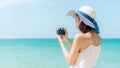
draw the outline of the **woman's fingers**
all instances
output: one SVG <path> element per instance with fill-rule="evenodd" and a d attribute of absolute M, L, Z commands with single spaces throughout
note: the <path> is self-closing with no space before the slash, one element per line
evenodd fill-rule
<path fill-rule="evenodd" d="M 59 39 L 57 40 L 62 40 L 63 41 L 67 39 L 68 37 L 68 35 L 67 28 L 64 28 L 65 32 L 65 35 L 59 35 L 55 33 L 55 36 Z"/>
<path fill-rule="evenodd" d="M 64 28 L 65 32 L 67 32 L 67 28 Z"/>
<path fill-rule="evenodd" d="M 64 28 L 65 32 L 65 36 L 67 37 L 68 35 L 67 28 Z"/>
<path fill-rule="evenodd" d="M 55 34 L 55 35 L 59 40 L 62 39 L 62 36 Z"/>
<path fill-rule="evenodd" d="M 55 34 L 55 35 L 58 39 L 60 43 L 61 41 L 63 43 L 64 42 L 63 37 L 63 36 Z"/>

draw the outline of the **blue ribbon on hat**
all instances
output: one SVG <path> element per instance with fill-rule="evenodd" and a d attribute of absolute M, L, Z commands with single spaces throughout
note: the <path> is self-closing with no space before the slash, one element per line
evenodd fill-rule
<path fill-rule="evenodd" d="M 94 24 L 95 28 L 95 30 L 94 31 L 98 33 L 99 32 L 99 28 L 96 21 L 88 15 L 83 12 L 82 12 L 78 10 L 79 13 L 90 21 Z"/>

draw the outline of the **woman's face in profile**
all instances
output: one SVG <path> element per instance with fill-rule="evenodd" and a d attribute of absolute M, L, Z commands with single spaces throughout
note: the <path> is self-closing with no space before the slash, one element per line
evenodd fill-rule
<path fill-rule="evenodd" d="M 78 15 L 76 14 L 75 20 L 76 24 L 76 27 L 79 28 L 79 26 L 81 22 L 81 21 Z"/>

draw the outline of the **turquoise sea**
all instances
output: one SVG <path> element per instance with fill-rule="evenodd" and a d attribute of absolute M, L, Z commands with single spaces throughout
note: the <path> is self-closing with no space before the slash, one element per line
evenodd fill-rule
<path fill-rule="evenodd" d="M 68 64 L 66 62 L 57 39 L 0 39 L 0 68 L 69 68 Z M 96 65 L 96 68 L 120 68 L 120 39 L 103 39 L 102 42 L 102 51 L 100 55 L 99 59 Z"/>

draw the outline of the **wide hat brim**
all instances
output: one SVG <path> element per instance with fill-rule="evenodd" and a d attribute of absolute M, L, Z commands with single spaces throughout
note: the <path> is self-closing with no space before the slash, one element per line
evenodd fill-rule
<path fill-rule="evenodd" d="M 75 18 L 77 13 L 80 18 L 84 23 L 85 24 L 93 28 L 95 28 L 94 24 L 89 20 L 86 18 L 81 14 L 77 11 L 73 10 L 75 9 L 71 9 L 67 11 L 66 15 L 69 16 L 73 17 L 74 18 Z"/>

